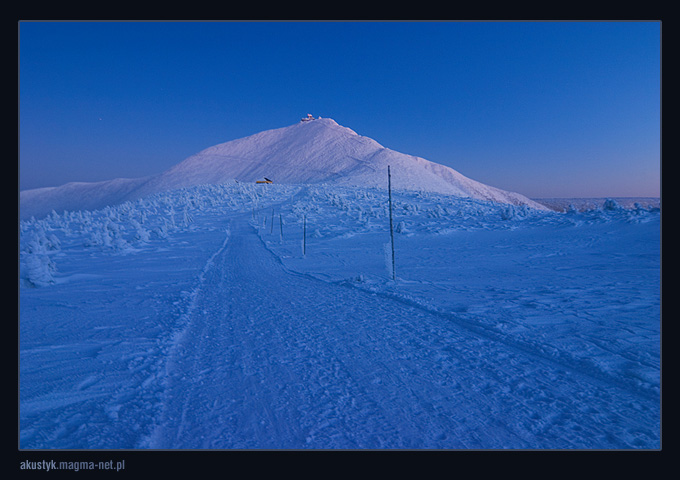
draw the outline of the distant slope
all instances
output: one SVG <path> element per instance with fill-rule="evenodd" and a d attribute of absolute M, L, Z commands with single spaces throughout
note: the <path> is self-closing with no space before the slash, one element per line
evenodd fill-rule
<path fill-rule="evenodd" d="M 519 194 L 498 189 L 467 178 L 453 169 L 415 156 L 403 154 L 384 147 L 374 140 L 360 135 L 328 118 L 319 118 L 285 127 L 261 132 L 253 135 L 213 146 L 195 154 L 159 175 L 140 179 L 120 179 L 95 183 L 71 183 L 63 186 L 24 191 L 20 193 L 21 218 L 48 214 L 53 209 L 57 211 L 98 208 L 160 192 L 203 184 L 218 184 L 232 181 L 251 182 L 268 177 L 276 183 L 301 184 L 326 183 L 353 186 L 386 188 L 387 165 L 391 165 L 393 189 L 420 190 L 531 207 L 545 211 L 545 207 Z"/>
<path fill-rule="evenodd" d="M 149 177 L 134 179 L 126 179 L 122 178 L 106 181 L 89 183 L 85 182 L 73 182 L 57 187 L 50 187 L 20 191 L 20 219 L 29 218 L 33 215 L 37 218 L 47 215 L 53 210 L 61 213 L 65 210 L 71 211 L 84 210 L 93 210 L 120 203 L 134 197 L 140 186 L 147 182 Z"/>

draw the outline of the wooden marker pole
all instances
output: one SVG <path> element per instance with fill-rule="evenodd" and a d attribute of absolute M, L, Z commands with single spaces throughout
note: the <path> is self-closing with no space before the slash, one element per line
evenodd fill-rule
<path fill-rule="evenodd" d="M 395 259 L 394 244 L 393 228 L 392 207 L 391 184 L 391 178 L 390 167 L 388 164 L 388 185 L 389 207 L 390 233 L 391 239 L 392 268 L 392 278 L 396 281 Z"/>
<path fill-rule="evenodd" d="M 303 215 L 303 256 L 307 255 L 306 254 L 306 215 Z"/>

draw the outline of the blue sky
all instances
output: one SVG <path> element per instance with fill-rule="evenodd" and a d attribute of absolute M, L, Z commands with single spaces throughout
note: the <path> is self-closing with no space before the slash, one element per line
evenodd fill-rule
<path fill-rule="evenodd" d="M 19 27 L 20 189 L 59 185 L 72 181 L 93 181 L 158 174 L 204 148 L 265 130 L 291 125 L 308 113 L 331 118 L 389 148 L 449 166 L 475 180 L 532 197 L 660 196 L 661 22 L 620 22 L 21 22 Z"/>

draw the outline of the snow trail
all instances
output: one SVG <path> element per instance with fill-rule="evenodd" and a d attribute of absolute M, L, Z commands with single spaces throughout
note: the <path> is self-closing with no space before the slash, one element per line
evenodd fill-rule
<path fill-rule="evenodd" d="M 206 264 L 185 315 L 183 332 L 177 336 L 167 362 L 163 407 L 147 446 L 154 449 L 245 449 L 530 448 L 636 448 L 659 444 L 659 420 L 659 399 L 584 375 L 579 369 L 546 360 L 490 338 L 438 315 L 384 296 L 290 272 L 265 245 L 244 217 L 234 217 L 223 245 Z"/>

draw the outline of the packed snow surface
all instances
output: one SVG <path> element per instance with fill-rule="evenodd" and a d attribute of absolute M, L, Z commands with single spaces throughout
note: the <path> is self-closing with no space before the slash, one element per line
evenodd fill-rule
<path fill-rule="evenodd" d="M 138 179 L 122 179 L 93 183 L 70 183 L 63 186 L 20 191 L 21 218 L 42 217 L 53 210 L 95 209 L 127 201 L 133 201 L 148 195 L 184 187 L 237 181 L 251 183 L 268 178 L 279 184 L 324 184 L 387 188 L 386 172 L 389 164 L 394 174 L 392 184 L 394 188 L 433 192 L 518 205 L 527 205 L 539 210 L 545 207 L 519 194 L 505 191 L 471 180 L 451 168 L 417 157 L 400 153 L 384 147 L 372 139 L 362 136 L 330 119 L 320 118 L 312 121 L 305 121 L 286 127 L 265 131 L 208 148 L 190 157 L 159 175 Z"/>
<path fill-rule="evenodd" d="M 317 185 L 228 184 L 181 188 L 94 211 L 67 211 L 20 222 L 20 447 L 24 449 L 660 449 L 660 207 L 636 204 L 625 209 L 612 199 L 585 211 L 566 206 L 562 213 L 429 192 L 393 191 L 395 268 L 392 272 L 387 193 L 384 189 Z"/>

